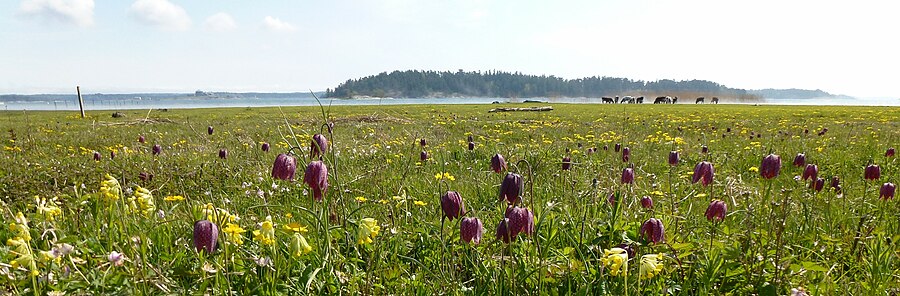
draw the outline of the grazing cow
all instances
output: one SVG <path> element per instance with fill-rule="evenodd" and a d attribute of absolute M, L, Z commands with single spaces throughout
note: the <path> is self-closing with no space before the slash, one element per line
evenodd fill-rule
<path fill-rule="evenodd" d="M 711 101 L 711 103 L 718 104 L 719 100 L 719 98 L 717 97 L 713 97 Z"/>
<path fill-rule="evenodd" d="M 620 103 L 620 99 L 619 96 L 615 96 L 614 103 L 614 104 L 618 104 Z"/>
<path fill-rule="evenodd" d="M 666 96 L 660 96 L 656 98 L 653 103 L 654 104 L 668 103 L 669 102 L 669 98 Z"/>
<path fill-rule="evenodd" d="M 699 97 L 695 100 L 695 104 L 700 104 L 704 103 L 704 101 L 705 97 Z"/>
<path fill-rule="evenodd" d="M 673 97 L 673 98 L 671 103 L 673 104 L 677 104 L 678 97 L 677 96 Z"/>
<path fill-rule="evenodd" d="M 625 104 L 631 104 L 635 102 L 635 101 L 634 97 L 630 96 L 625 96 L 624 98 L 623 96 L 620 102 L 620 103 Z"/>
<path fill-rule="evenodd" d="M 607 103 L 611 103 L 610 104 L 614 103 L 613 98 L 607 97 L 602 97 L 601 99 L 603 104 Z"/>
<path fill-rule="evenodd" d="M 643 104 L 644 97 L 642 96 L 641 96 L 637 98 L 636 101 L 637 104 Z"/>

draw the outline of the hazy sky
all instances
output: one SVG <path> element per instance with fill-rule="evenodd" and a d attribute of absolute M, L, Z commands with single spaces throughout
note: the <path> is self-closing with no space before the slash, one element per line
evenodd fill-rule
<path fill-rule="evenodd" d="M 608 76 L 647 80 L 668 79 L 704 79 L 739 88 L 805 88 L 863 97 L 900 97 L 900 26 L 897 22 L 900 1 L 795 1 L 773 0 L 751 1 L 692 0 L 684 1 L 463 1 L 397 0 L 382 1 L 218 0 L 150 0 L 104 1 L 84 0 L 0 0 L 0 93 L 72 92 L 76 84 L 87 92 L 236 91 L 292 91 L 323 90 L 349 79 L 395 70 L 500 70 L 565 77 Z"/>

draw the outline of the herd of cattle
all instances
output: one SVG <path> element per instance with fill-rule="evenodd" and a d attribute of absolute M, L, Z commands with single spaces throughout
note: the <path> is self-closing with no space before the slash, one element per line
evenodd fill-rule
<path fill-rule="evenodd" d="M 636 97 L 630 96 L 625 96 L 620 99 L 617 95 L 616 97 L 612 98 L 608 97 L 602 97 L 602 103 L 619 104 L 643 104 L 644 98 L 643 96 Z M 676 104 L 678 100 L 678 96 L 659 96 L 654 100 L 653 104 Z M 695 104 L 701 104 L 705 102 L 705 97 L 699 97 L 695 99 Z M 718 104 L 720 98 L 716 97 L 711 97 L 711 103 Z"/>

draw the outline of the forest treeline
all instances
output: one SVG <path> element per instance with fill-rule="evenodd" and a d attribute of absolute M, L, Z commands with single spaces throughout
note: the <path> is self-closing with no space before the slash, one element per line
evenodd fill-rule
<path fill-rule="evenodd" d="M 326 90 L 326 97 L 343 98 L 370 97 L 414 98 L 427 97 L 481 97 L 526 98 L 582 97 L 591 98 L 633 95 L 631 96 L 681 95 L 685 96 L 700 95 L 728 97 L 733 100 L 756 100 L 756 96 L 743 89 L 730 88 L 714 82 L 702 80 L 677 81 L 673 80 L 646 81 L 612 77 L 592 77 L 573 79 L 566 79 L 550 75 L 528 75 L 517 72 L 489 71 L 464 72 L 407 70 L 403 71 L 384 72 L 374 75 L 346 81 L 335 88 Z"/>

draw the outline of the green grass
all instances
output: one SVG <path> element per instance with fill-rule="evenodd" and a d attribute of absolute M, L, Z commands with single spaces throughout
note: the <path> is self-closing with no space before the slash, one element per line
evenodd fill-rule
<path fill-rule="evenodd" d="M 801 287 L 811 294 L 887 294 L 900 292 L 900 215 L 897 201 L 878 199 L 882 182 L 898 183 L 898 159 L 884 157 L 886 148 L 900 146 L 900 107 L 805 107 L 730 105 L 555 105 L 552 112 L 487 113 L 487 105 L 293 107 L 174 110 L 166 112 L 126 111 L 127 118 L 110 118 L 111 112 L 88 112 L 89 118 L 81 119 L 73 112 L 0 112 L 0 188 L 4 223 L 20 226 L 0 229 L 0 240 L 24 236 L 17 212 L 27 217 L 30 241 L 18 249 L 12 241 L 0 250 L 0 293 L 28 294 L 66 291 L 70 294 L 497 294 L 687 294 L 782 295 Z M 507 204 L 498 200 L 498 187 L 504 175 L 489 170 L 490 157 L 499 152 L 526 181 L 523 205 L 535 212 L 536 232 L 505 244 L 494 236 Z M 219 247 L 213 254 L 197 253 L 192 246 L 193 222 L 207 218 L 203 211 L 208 203 L 229 213 L 212 217 L 222 230 L 229 214 L 240 218 L 232 223 L 245 229 L 242 244 L 229 243 L 220 230 Z M 312 135 L 321 132 L 327 135 L 332 147 L 326 155 L 330 186 L 323 202 L 313 202 L 309 187 L 302 182 Z M 479 246 L 459 242 L 459 220 L 441 220 L 440 195 L 447 190 L 459 191 L 469 216 L 482 219 L 485 234 Z M 604 250 L 630 243 L 638 255 L 628 261 L 627 276 L 614 276 L 602 262 Z M 819 194 L 793 178 L 803 171 L 790 163 L 800 151 L 819 168 L 819 176 L 828 180 Z M 276 155 L 296 146 L 297 181 L 274 180 L 269 174 Z M 754 170 L 769 152 L 781 155 L 783 165 L 780 176 L 766 181 Z M 665 227 L 665 242 L 652 244 L 640 235 L 641 224 L 649 218 L 659 218 Z M 705 159 L 715 165 L 715 181 L 708 187 L 690 183 L 694 165 Z M 138 185 L 151 190 L 156 211 L 133 212 L 129 201 Z M 663 254 L 662 271 L 651 279 L 640 279 L 641 255 Z M 106 173 L 117 179 L 125 193 L 110 203 L 97 194 Z M 358 223 L 365 218 L 374 218 L 381 229 L 371 244 L 358 244 Z M 313 251 L 295 257 L 289 223 L 299 223 Z M 709 222 L 703 214 L 713 198 L 727 202 L 729 214 L 722 223 Z M 263 245 L 252 233 L 268 215 L 274 223 L 275 244 Z M 39 214 L 34 196 L 58 199 L 59 215 Z M 65 243 L 75 247 L 72 254 L 43 259 L 41 253 Z M 864 181 L 863 170 L 868 163 L 877 163 L 883 171 L 878 181 Z M 620 184 L 621 169 L 633 164 L 637 176 L 633 185 Z M 679 150 L 682 162 L 673 168 L 666 163 L 669 151 Z M 629 164 L 613 148 L 619 142 L 632 150 Z M 421 137 L 427 138 L 430 160 L 419 161 Z M 831 176 L 839 176 L 843 192 L 840 196 L 828 186 Z M 570 171 L 559 170 L 567 149 L 574 163 Z M 35 264 L 12 267 L 11 261 L 33 255 Z M 127 258 L 119 267 L 107 258 L 113 250 Z M 644 195 L 653 198 L 654 208 L 643 210 L 639 201 Z M 466 136 L 474 136 L 475 151 L 467 151 Z M 154 143 L 164 148 L 160 156 L 150 154 Z M 273 144 L 270 153 L 260 151 L 261 142 Z M 218 149 L 228 149 L 228 159 L 218 159 Z M 335 124 L 332 135 L 323 126 L 326 120 Z M 614 207 L 606 201 L 609 194 L 619 197 Z M 184 201 L 166 201 L 166 196 L 184 196 Z M 102 161 L 92 160 L 93 151 L 101 152 Z M 141 180 L 140 173 L 152 174 L 152 180 Z M 448 172 L 454 180 L 434 178 Z M 215 127 L 214 135 L 207 135 L 206 126 Z M 709 154 L 699 153 L 703 145 L 709 146 Z"/>

